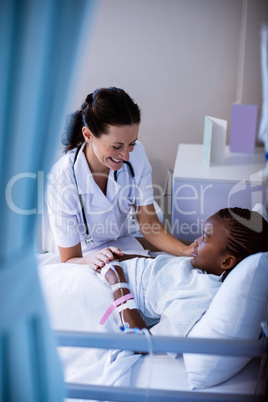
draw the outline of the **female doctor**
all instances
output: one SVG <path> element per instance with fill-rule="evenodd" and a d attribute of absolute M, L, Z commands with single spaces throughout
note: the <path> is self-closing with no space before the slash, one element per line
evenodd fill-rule
<path fill-rule="evenodd" d="M 159 249 L 177 256 L 192 256 L 193 245 L 186 246 L 170 234 L 159 221 L 153 205 L 153 192 L 151 176 L 151 168 L 143 147 L 138 140 L 138 134 L 140 122 L 140 109 L 124 90 L 113 87 L 97 89 L 94 93 L 89 94 L 79 110 L 69 116 L 62 142 L 65 146 L 65 155 L 53 166 L 47 188 L 47 201 L 50 224 L 60 255 L 61 261 L 65 262 L 86 264 L 95 269 L 114 259 L 114 255 L 122 256 L 121 248 L 136 249 L 133 245 L 134 237 L 129 245 L 129 235 L 126 218 L 131 210 L 136 215 L 141 232 L 146 240 Z"/>

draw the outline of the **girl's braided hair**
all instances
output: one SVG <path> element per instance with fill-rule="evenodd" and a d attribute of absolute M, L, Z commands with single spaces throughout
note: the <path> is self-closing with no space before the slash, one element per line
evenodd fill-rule
<path fill-rule="evenodd" d="M 225 250 L 235 256 L 238 260 L 238 262 L 250 255 L 255 253 L 268 251 L 268 222 L 264 219 L 262 215 L 257 212 L 246 209 L 236 207 L 234 208 L 227 208 L 219 210 L 215 215 L 222 219 L 224 219 L 227 230 L 226 246 Z"/>

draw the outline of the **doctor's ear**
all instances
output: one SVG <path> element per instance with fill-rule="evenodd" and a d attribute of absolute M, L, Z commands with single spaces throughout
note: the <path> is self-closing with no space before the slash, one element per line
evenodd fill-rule
<path fill-rule="evenodd" d="M 83 126 L 82 131 L 83 136 L 85 140 L 87 143 L 91 142 L 92 137 L 94 137 L 92 133 L 87 126 Z"/>

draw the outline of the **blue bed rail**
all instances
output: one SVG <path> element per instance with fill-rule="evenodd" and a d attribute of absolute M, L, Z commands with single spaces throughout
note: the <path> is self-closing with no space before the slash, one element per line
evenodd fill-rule
<path fill-rule="evenodd" d="M 139 401 L 140 402 L 146 401 L 147 402 L 161 402 L 165 401 L 184 402 L 243 402 L 267 402 L 263 397 L 256 397 L 252 395 L 232 394 L 225 394 L 204 392 L 188 391 L 176 391 L 153 389 L 122 387 L 102 386 L 73 384 L 69 383 L 68 385 L 66 398 L 74 398 L 107 401 L 135 402 Z"/>
<path fill-rule="evenodd" d="M 198 353 L 215 354 L 237 356 L 243 356 L 258 357 L 262 356 L 264 349 L 264 343 L 260 341 L 234 340 L 205 339 L 201 338 L 192 338 L 165 336 L 152 336 L 150 341 L 153 348 L 153 352 L 158 353 L 172 352 L 177 353 Z M 127 335 L 123 333 L 121 334 L 115 334 L 88 332 L 56 331 L 56 334 L 59 346 L 85 347 L 109 349 L 133 350 L 141 352 L 149 352 L 149 346 L 146 337 L 136 334 Z"/>
<path fill-rule="evenodd" d="M 135 350 L 146 353 L 152 347 L 154 353 L 163 353 L 167 352 L 184 353 L 196 353 L 217 354 L 229 356 L 237 356 L 260 357 L 267 353 L 267 340 L 256 341 L 238 340 L 227 340 L 192 338 L 181 338 L 164 336 L 150 337 L 150 346 L 145 336 L 133 334 L 127 336 L 123 333 L 119 334 L 94 333 L 63 331 L 56 331 L 56 335 L 59 346 L 101 348 L 108 349 Z M 98 400 L 106 401 L 139 402 L 144 401 L 159 402 L 164 400 L 168 401 L 189 402 L 194 401 L 203 402 L 229 402 L 233 401 L 238 402 L 264 402 L 268 400 L 266 395 L 223 394 L 215 392 L 179 391 L 126 387 L 120 387 L 89 385 L 66 383 L 67 389 L 66 397 L 70 398 Z"/>

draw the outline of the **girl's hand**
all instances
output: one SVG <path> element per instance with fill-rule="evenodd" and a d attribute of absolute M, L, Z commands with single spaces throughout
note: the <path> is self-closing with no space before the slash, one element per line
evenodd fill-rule
<path fill-rule="evenodd" d="M 87 256 L 86 255 L 87 262 L 90 268 L 94 270 L 97 270 L 98 268 L 102 268 L 105 264 L 112 260 L 117 260 L 117 256 L 119 257 L 123 255 L 123 253 L 119 248 L 111 246 L 111 247 L 104 248 L 101 250 L 96 251 L 91 253 Z"/>

